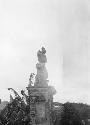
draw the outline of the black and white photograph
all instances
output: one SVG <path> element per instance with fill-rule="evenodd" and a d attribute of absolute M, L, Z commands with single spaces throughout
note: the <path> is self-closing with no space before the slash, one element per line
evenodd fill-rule
<path fill-rule="evenodd" d="M 90 0 L 0 0 L 0 125 L 90 125 Z"/>

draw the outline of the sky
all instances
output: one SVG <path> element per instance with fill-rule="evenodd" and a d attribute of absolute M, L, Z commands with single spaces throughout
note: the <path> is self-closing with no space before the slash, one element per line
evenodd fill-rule
<path fill-rule="evenodd" d="M 49 85 L 54 86 L 58 93 L 54 97 L 54 101 L 58 101 L 64 103 L 68 101 L 73 102 L 81 102 L 90 104 L 90 77 L 89 79 L 90 71 L 90 65 L 89 67 L 90 59 L 90 41 L 89 43 L 90 37 L 90 1 L 88 0 L 30 0 L 14 0 L 16 1 L 8 0 L 0 0 L 0 98 L 3 100 L 9 100 L 10 93 L 6 88 L 12 87 L 20 93 L 21 88 L 22 89 L 26 90 L 27 85 L 28 87 L 30 72 L 36 72 L 37 52 L 43 45 L 46 49 L 47 53 L 47 59 L 48 61 L 46 65 L 48 72 Z"/>

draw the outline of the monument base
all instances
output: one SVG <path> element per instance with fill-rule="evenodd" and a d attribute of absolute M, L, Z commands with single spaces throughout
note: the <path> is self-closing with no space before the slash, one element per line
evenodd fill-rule
<path fill-rule="evenodd" d="M 28 93 L 30 100 L 30 113 L 31 121 L 33 121 L 33 118 L 35 123 L 37 125 L 51 125 L 52 120 L 51 119 L 51 114 L 52 106 L 53 96 L 56 92 L 54 88 L 52 86 L 42 87 L 37 87 L 33 86 L 31 87 L 27 87 Z"/>

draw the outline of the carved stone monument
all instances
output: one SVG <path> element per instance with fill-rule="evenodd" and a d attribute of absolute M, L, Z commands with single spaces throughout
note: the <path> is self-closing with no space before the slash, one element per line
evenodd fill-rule
<path fill-rule="evenodd" d="M 37 74 L 35 80 L 35 86 L 47 86 L 48 84 L 47 83 L 48 73 L 46 69 L 45 64 L 47 61 L 46 54 L 45 56 L 46 52 L 46 51 L 44 47 L 43 46 L 41 52 L 40 50 L 37 52 L 38 62 L 36 65 L 37 70 Z"/>
<path fill-rule="evenodd" d="M 29 97 L 30 113 L 30 120 L 31 118 L 30 123 L 32 125 L 50 125 L 54 124 L 52 122 L 51 111 L 52 113 L 53 104 L 52 106 L 53 100 L 53 96 L 56 92 L 56 89 L 55 91 L 54 87 L 48 85 L 48 79 L 47 81 L 48 75 L 48 73 L 46 69 L 45 64 L 47 61 L 46 54 L 45 56 L 46 52 L 46 51 L 44 47 L 42 47 L 42 49 L 37 52 L 38 62 L 36 65 L 37 71 L 37 73 L 35 77 L 35 81 L 33 84 L 32 79 L 35 76 L 33 75 L 35 74 L 31 73 L 29 81 L 29 84 L 27 88 Z"/>

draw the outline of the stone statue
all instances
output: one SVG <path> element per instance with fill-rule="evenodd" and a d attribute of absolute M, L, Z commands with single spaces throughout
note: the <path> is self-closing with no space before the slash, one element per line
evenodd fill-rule
<path fill-rule="evenodd" d="M 45 56 L 46 52 L 46 51 L 44 47 L 43 46 L 41 52 L 40 49 L 37 53 L 38 61 L 41 63 L 46 63 L 47 61 L 46 54 Z"/>
<path fill-rule="evenodd" d="M 28 87 L 33 86 L 33 82 L 32 79 L 33 79 L 35 74 L 33 73 L 31 73 L 30 76 L 29 80 L 29 84 Z"/>
<path fill-rule="evenodd" d="M 36 65 L 37 70 L 37 74 L 35 78 L 35 85 L 43 86 L 47 85 L 47 83 L 48 73 L 46 69 L 45 64 L 47 61 L 46 54 L 45 56 L 46 52 L 46 51 L 44 47 L 42 47 L 41 50 L 40 50 L 37 52 L 38 62 Z"/>

